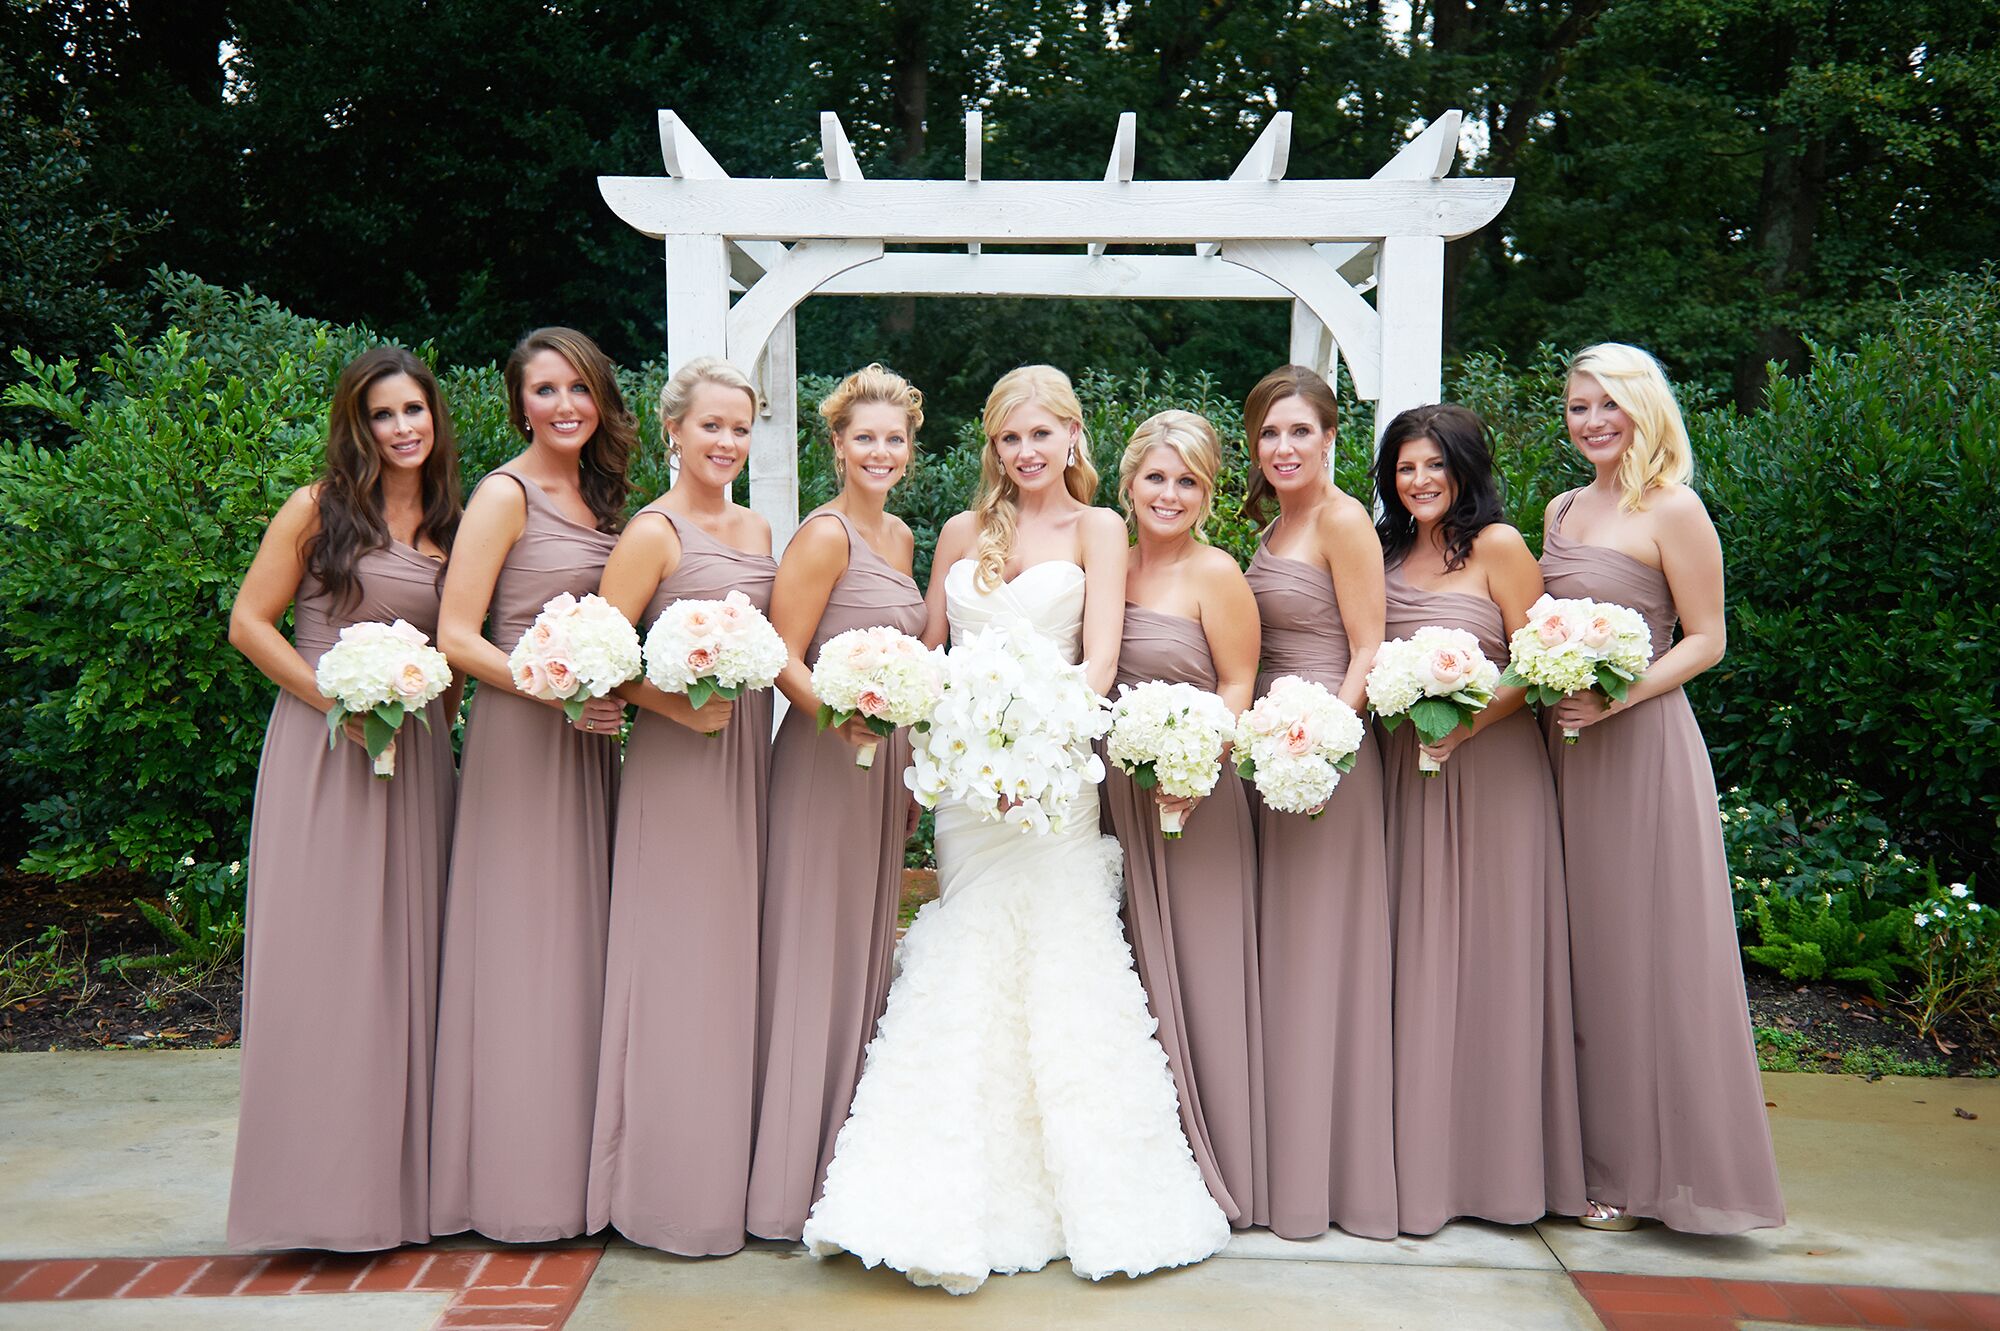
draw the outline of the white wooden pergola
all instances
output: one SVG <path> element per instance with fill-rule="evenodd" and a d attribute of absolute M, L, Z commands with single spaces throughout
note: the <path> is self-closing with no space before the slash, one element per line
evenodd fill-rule
<path fill-rule="evenodd" d="M 761 393 L 749 468 L 750 504 L 769 520 L 780 548 L 798 522 L 795 309 L 809 294 L 1290 301 L 1290 360 L 1330 375 L 1336 354 L 1345 360 L 1358 397 L 1375 402 L 1378 433 L 1398 411 L 1438 400 L 1440 394 L 1444 244 L 1491 222 L 1513 191 L 1512 179 L 1445 178 L 1456 154 L 1462 114 L 1447 111 L 1367 180 L 1287 180 L 1291 113 L 1275 113 L 1226 181 L 1141 181 L 1134 174 L 1135 115 L 1121 114 L 1102 181 L 983 181 L 981 113 L 965 116 L 965 180 L 865 180 L 838 116 L 820 117 L 825 179 L 731 179 L 674 111 L 658 113 L 666 177 L 599 177 L 600 191 L 619 218 L 665 244 L 668 364 L 716 354 L 752 371 Z M 985 245 L 1062 247 L 1045 252 L 981 252 Z M 1137 253 L 1107 253 L 1111 245 L 1149 247 Z"/>

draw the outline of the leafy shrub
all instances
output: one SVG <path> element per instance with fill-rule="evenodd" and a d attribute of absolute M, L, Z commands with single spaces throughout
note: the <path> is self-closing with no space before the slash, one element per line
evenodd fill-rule
<path fill-rule="evenodd" d="M 1779 797 L 1767 804 L 1739 787 L 1730 787 L 1720 798 L 1720 815 L 1738 910 L 1747 909 L 1755 897 L 1793 900 L 1830 893 L 1857 893 L 1864 901 L 1901 902 L 1923 893 L 1931 880 L 1924 866 L 1914 863 L 1891 837 L 1891 828 L 1872 812 L 1873 802 L 1849 782 L 1835 781 L 1831 797 L 1812 806 L 1803 798 Z"/>
<path fill-rule="evenodd" d="M 1903 938 L 1914 960 L 1912 982 L 1902 997 L 1904 1005 L 1921 1034 L 1934 1039 L 1946 1020 L 1961 1014 L 1992 1023 L 2000 1014 L 2000 916 L 1973 898 L 1969 884 L 1956 882 L 1944 887 L 1933 878 L 1929 894 L 1906 914 Z"/>
<path fill-rule="evenodd" d="M 1898 948 L 1909 911 L 1871 902 L 1854 892 L 1828 892 L 1797 898 L 1760 893 L 1753 897 L 1743 922 L 1756 928 L 1759 943 L 1743 947 L 1744 956 L 1792 981 L 1834 980 L 1863 984 L 1878 999 L 1885 997 L 1900 972 L 1913 964 Z"/>
<path fill-rule="evenodd" d="M 225 864 L 199 863 L 189 854 L 172 871 L 172 885 L 160 906 L 141 898 L 132 902 L 170 950 L 163 953 L 115 956 L 100 962 L 100 970 L 108 974 L 139 970 L 166 970 L 180 976 L 207 975 L 242 956 L 245 940 L 247 878 L 240 860 Z"/>

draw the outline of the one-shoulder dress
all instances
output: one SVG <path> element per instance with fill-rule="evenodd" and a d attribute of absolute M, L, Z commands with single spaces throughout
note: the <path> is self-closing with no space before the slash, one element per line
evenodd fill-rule
<path fill-rule="evenodd" d="M 1387 1239 L 1398 1233 L 1393 1114 L 1392 969 L 1381 759 L 1371 732 L 1318 820 L 1258 805 L 1260 966 L 1270 1202 L 1268 1215 L 1256 1218 L 1284 1238 L 1317 1237 L 1332 1224 L 1359 1236 Z M 1260 697 L 1275 677 L 1296 674 L 1337 692 L 1349 666 L 1349 647 L 1330 574 L 1318 565 L 1271 554 L 1260 544 L 1246 573 L 1259 606 L 1263 645 L 1257 689 Z"/>
<path fill-rule="evenodd" d="M 272 712 L 258 774 L 250 841 L 239 1124 L 227 1230 L 232 1249 L 373 1250 L 429 1240 L 430 1101 L 440 912 L 451 839 L 455 780 L 449 719 L 442 698 L 427 708 L 428 728 L 411 716 L 397 735 L 393 779 L 377 780 L 365 751 L 344 738 L 330 750 L 325 715 L 281 690 Z M 294 645 L 313 664 L 351 623 L 402 619 L 435 637 L 439 565 L 399 541 L 359 556 L 357 600 L 340 607 L 309 574 L 296 597 Z"/>
<path fill-rule="evenodd" d="M 833 731 L 818 732 L 815 713 L 788 710 L 773 746 L 764 882 L 757 1051 L 758 1111 L 750 1176 L 747 1229 L 762 1238 L 798 1239 L 821 1184 L 860 1075 L 862 1056 L 886 1002 L 894 949 L 909 795 L 902 782 L 911 747 L 904 731 L 881 741 L 871 767 L 858 767 L 855 748 Z M 927 622 L 923 596 L 912 578 L 877 555 L 842 513 L 824 509 L 805 520 L 836 519 L 847 533 L 849 555 L 804 656 L 809 667 L 832 637 L 857 628 L 887 627 L 918 637 Z"/>
<path fill-rule="evenodd" d="M 1197 807 L 1178 840 L 1163 836 L 1153 795 L 1114 767 L 1108 767 L 1103 796 L 1126 861 L 1126 928 L 1178 1091 L 1182 1125 L 1211 1194 L 1235 1226 L 1250 1226 L 1268 1189 L 1264 1149 L 1263 1048 L 1257 954 L 1255 827 L 1243 784 L 1231 763 L 1225 763 L 1214 790 Z M 1218 681 L 1207 638 L 1200 621 L 1127 603 L 1116 683 L 1126 686 L 1153 680 L 1188 683 L 1213 692 Z"/>
<path fill-rule="evenodd" d="M 491 1238 L 521 1242 L 557 1239 L 585 1233 L 585 1196 L 603 994 L 612 830 L 619 760 L 617 737 L 578 731 L 561 710 L 501 688 L 481 686 L 472 699 L 461 757 L 462 780 L 444 926 L 431 1167 L 433 1232 L 442 1235 L 473 1229 Z M 616 537 L 568 518 L 537 485 L 500 470 L 480 484 L 519 484 L 526 497 L 526 523 L 499 571 L 485 634 L 503 653 L 510 652 L 550 598 L 594 592 Z"/>
<path fill-rule="evenodd" d="M 589 1148 L 589 1229 L 611 1224 L 636 1243 L 688 1256 L 728 1254 L 742 1247 L 753 1116 L 759 902 L 772 719 L 771 691 L 753 689 L 738 698 L 730 724 L 713 738 L 641 709 L 628 742 L 619 796 L 611 895 L 612 923 L 594 1129 Z M 719 599 L 736 590 L 767 613 L 777 564 L 769 555 L 735 549 L 667 510 L 650 507 L 632 520 L 654 513 L 672 523 L 681 543 L 681 561 L 656 590 L 642 618 L 642 635 L 669 603 L 683 599 Z"/>
<path fill-rule="evenodd" d="M 1584 729 L 1574 745 L 1566 744 L 1551 720 L 1545 727 L 1558 795 L 1567 879 L 1585 1182 L 1588 1197 L 1690 1233 L 1732 1233 L 1784 1224 L 1784 1208 L 1749 1021 L 1711 763 L 1685 692 L 1679 687 Z M 1561 532 L 1573 493 L 1546 528 L 1542 568 L 1550 595 L 1611 601 L 1641 612 L 1651 629 L 1655 659 L 1671 646 L 1678 614 L 1664 573 L 1620 552 L 1571 540 Z"/>
<path fill-rule="evenodd" d="M 1553 784 L 1541 735 L 1531 714 L 1524 709 L 1483 727 L 1457 747 L 1434 776 L 1420 773 L 1414 726 L 1379 735 L 1384 773 L 1388 866 L 1394 925 L 1396 1169 L 1400 1224 L 1405 1233 L 1428 1234 L 1461 1215 L 1510 1224 L 1531 1223 L 1551 1211 L 1573 1215 L 1584 1211 L 1562 854 Z M 1429 624 L 1471 632 L 1490 661 L 1505 664 L 1508 642 L 1499 606 L 1486 596 L 1414 587 L 1393 567 L 1387 572 L 1385 637 L 1402 638 Z"/>

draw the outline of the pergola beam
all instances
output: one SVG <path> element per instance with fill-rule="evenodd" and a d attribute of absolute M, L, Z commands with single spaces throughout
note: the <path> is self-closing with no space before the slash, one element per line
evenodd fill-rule
<path fill-rule="evenodd" d="M 1113 147 L 1103 180 L 1106 185 L 1128 184 L 1134 179 L 1136 132 L 1136 112 L 1127 111 L 1120 114 L 1115 131 Z M 1106 248 L 1105 242 L 1092 242 L 1087 249 L 1088 256 L 1095 258 L 1104 255 Z"/>
<path fill-rule="evenodd" d="M 1092 259 L 1080 254 L 920 253 L 895 251 L 829 278 L 816 292 L 835 295 L 1022 297 L 1101 299 L 1287 300 L 1292 293 L 1264 276 L 1220 259 L 1200 259 L 1192 255 L 1120 254 Z"/>
<path fill-rule="evenodd" d="M 1288 169 L 1292 124 L 1292 112 L 1282 111 L 1274 115 L 1228 177 L 1233 181 L 1258 180 L 1272 182 L 1284 179 Z M 1196 253 L 1204 258 L 1215 255 L 1219 246 L 1213 242 L 1206 242 L 1196 247 Z"/>
<path fill-rule="evenodd" d="M 600 190 L 614 214 L 648 236 L 721 235 L 740 240 L 877 239 L 890 243 L 1086 244 L 1108 234 L 1134 244 L 1193 243 L 1206 240 L 1373 240 L 1394 236 L 1455 238 L 1476 231 L 1497 216 L 1513 189 L 1510 179 L 1229 182 L 1146 181 L 1107 186 L 1101 182 L 878 180 L 705 180 L 698 183 L 646 177 L 599 177 Z"/>
<path fill-rule="evenodd" d="M 675 111 L 661 108 L 657 113 L 663 163 L 669 177 L 687 180 L 727 180 L 728 174 Z M 783 258 L 786 249 L 781 243 L 753 241 L 739 243 L 732 241 L 728 255 L 731 278 L 745 288 L 751 286 L 764 271 Z"/>

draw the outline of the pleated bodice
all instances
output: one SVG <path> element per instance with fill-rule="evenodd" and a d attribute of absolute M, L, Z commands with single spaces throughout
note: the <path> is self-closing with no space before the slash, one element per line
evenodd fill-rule
<path fill-rule="evenodd" d="M 1245 574 L 1258 604 L 1262 629 L 1259 692 L 1271 678 L 1292 673 L 1337 691 L 1345 676 L 1351 655 L 1331 575 L 1319 565 L 1272 554 L 1260 543 Z"/>
<path fill-rule="evenodd" d="M 392 542 L 389 546 L 363 553 L 356 563 L 357 595 L 349 606 L 337 606 L 328 591 L 309 573 L 303 577 L 294 605 L 294 646 L 311 663 L 337 641 L 341 630 L 356 623 L 404 620 L 435 640 L 439 601 L 438 575 L 442 565 L 403 542 Z"/>
<path fill-rule="evenodd" d="M 1219 682 L 1204 629 L 1196 619 L 1159 611 L 1129 603 L 1124 608 L 1124 625 L 1116 684 L 1131 685 L 1157 680 L 1173 683 L 1185 682 L 1213 692 Z"/>
<path fill-rule="evenodd" d="M 604 565 L 616 543 L 617 535 L 580 524 L 562 513 L 538 485 L 503 470 L 495 473 L 519 484 L 526 498 L 527 511 L 523 530 L 506 557 L 495 584 L 488 617 L 487 637 L 503 651 L 511 651 L 550 599 L 564 592 L 579 596 L 596 591 Z"/>

